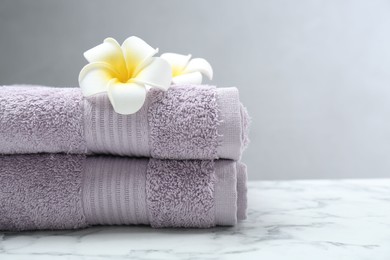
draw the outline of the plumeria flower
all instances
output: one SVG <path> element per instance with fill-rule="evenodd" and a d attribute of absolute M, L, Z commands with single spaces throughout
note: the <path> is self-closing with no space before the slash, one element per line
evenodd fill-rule
<path fill-rule="evenodd" d="M 171 83 L 172 74 L 170 65 L 163 58 L 153 57 L 158 51 L 150 46 L 144 41 L 137 37 L 133 36 L 126 39 L 121 46 L 114 38 L 106 38 L 103 43 L 85 52 L 84 56 L 89 63 L 81 71 L 79 75 L 79 82 L 83 95 L 87 97 L 93 95 L 100 93 L 107 92 L 110 101 L 115 111 L 120 114 L 132 114 L 138 111 L 144 103 L 146 96 L 146 86 L 167 90 Z"/>
<path fill-rule="evenodd" d="M 191 55 L 184 55 L 173 53 L 163 53 L 160 57 L 165 60 L 171 65 L 172 69 L 172 84 L 202 84 L 202 75 L 204 75 L 211 80 L 213 76 L 213 71 L 211 66 L 206 60 L 201 58 L 197 58 L 191 59 Z"/>

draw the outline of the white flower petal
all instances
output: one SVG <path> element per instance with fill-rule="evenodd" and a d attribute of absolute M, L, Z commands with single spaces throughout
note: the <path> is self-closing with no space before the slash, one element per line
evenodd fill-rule
<path fill-rule="evenodd" d="M 84 55 L 88 62 L 92 63 L 95 62 L 103 62 L 111 65 L 114 70 L 124 79 L 129 76 L 127 72 L 125 60 L 123 56 L 122 50 L 120 46 L 116 40 L 112 38 L 106 38 L 103 43 L 85 52 Z"/>
<path fill-rule="evenodd" d="M 184 73 L 187 73 L 199 71 L 200 72 L 211 80 L 213 76 L 213 70 L 210 64 L 205 59 L 201 58 L 195 58 L 191 60 L 190 61 L 184 71 Z"/>
<path fill-rule="evenodd" d="M 159 88 L 163 90 L 167 90 L 171 84 L 172 76 L 171 68 L 169 64 L 164 60 L 160 58 L 151 58 L 151 62 L 138 73 L 133 80 L 136 82 Z"/>
<path fill-rule="evenodd" d="M 133 36 L 126 39 L 123 43 L 121 47 L 126 61 L 127 70 L 129 71 L 129 76 L 133 76 L 137 74 L 142 68 L 148 64 L 145 63 L 149 62 L 149 58 L 150 58 L 158 52 L 158 49 L 153 48 L 144 41 L 136 36 Z"/>
<path fill-rule="evenodd" d="M 177 84 L 175 85 L 188 84 L 201 84 L 202 82 L 202 74 L 199 72 L 193 72 L 191 73 L 184 74 L 172 78 L 172 83 Z"/>
<path fill-rule="evenodd" d="M 182 74 L 185 69 L 191 58 L 191 55 L 184 55 L 173 53 L 164 53 L 159 57 L 165 60 L 170 64 L 172 68 L 172 72 L 173 76 L 177 76 L 181 74 Z"/>
<path fill-rule="evenodd" d="M 112 80 L 108 86 L 108 96 L 115 111 L 120 114 L 127 115 L 132 114 L 138 111 L 143 105 L 145 101 L 146 95 L 146 90 L 144 86 L 136 83 L 122 83 L 116 80 Z"/>
<path fill-rule="evenodd" d="M 79 77 L 79 84 L 82 92 L 84 96 L 88 96 L 107 91 L 107 86 L 110 80 L 114 77 L 115 73 L 109 65 L 105 63 L 99 62 L 95 62 L 86 65 L 80 72 Z"/>

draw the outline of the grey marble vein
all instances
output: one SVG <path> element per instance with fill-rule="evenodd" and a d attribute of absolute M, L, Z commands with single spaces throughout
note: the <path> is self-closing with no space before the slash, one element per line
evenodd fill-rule
<path fill-rule="evenodd" d="M 249 182 L 249 215 L 247 220 L 234 227 L 224 227 L 204 230 L 192 229 L 155 229 L 141 226 L 119 227 L 98 227 L 73 231 L 48 231 L 13 233 L 0 233 L 0 259 L 43 259 L 146 259 L 288 259 L 317 259 L 343 259 L 357 260 L 361 259 L 390 260 L 390 179 L 364 180 L 281 181 Z"/>

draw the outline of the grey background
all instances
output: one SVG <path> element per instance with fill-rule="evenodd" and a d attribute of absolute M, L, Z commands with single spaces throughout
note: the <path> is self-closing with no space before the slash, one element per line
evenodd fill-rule
<path fill-rule="evenodd" d="M 38 0 L 32 1 L 0 0 L 0 85 L 19 83 L 26 83 L 59 86 L 78 86 L 77 78 L 80 70 L 86 63 L 82 56 L 84 51 L 100 43 L 105 37 L 112 36 L 121 42 L 128 36 L 137 35 L 153 46 L 160 48 L 160 53 L 171 51 L 206 58 L 213 65 L 215 77 L 212 83 L 220 87 L 236 86 L 240 89 L 241 97 L 253 118 L 251 135 L 252 143 L 242 159 L 248 163 L 250 179 L 339 178 L 390 177 L 390 1 L 302 0 L 297 1 L 279 0 L 235 1 L 231 0 L 157 1 L 87 1 L 71 0 L 64 1 Z"/>

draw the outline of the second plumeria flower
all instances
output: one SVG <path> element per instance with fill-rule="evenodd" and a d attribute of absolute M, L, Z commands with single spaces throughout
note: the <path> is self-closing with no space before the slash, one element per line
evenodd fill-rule
<path fill-rule="evenodd" d="M 133 36 L 126 39 L 121 46 L 114 38 L 106 38 L 103 43 L 85 52 L 84 56 L 89 63 L 81 71 L 79 75 L 79 83 L 84 96 L 90 96 L 100 93 L 107 92 L 110 101 L 115 111 L 120 114 L 132 114 L 138 111 L 144 103 L 146 96 L 146 86 L 167 90 L 171 83 L 172 77 L 172 73 L 170 64 L 162 58 L 153 57 L 159 50 L 153 48 L 140 38 Z"/>
<path fill-rule="evenodd" d="M 207 77 L 211 80 L 213 76 L 213 71 L 211 66 L 205 59 L 201 58 L 197 58 L 191 59 L 191 55 L 184 55 L 173 53 L 163 53 L 160 57 L 165 60 L 171 65 L 172 71 L 172 84 L 202 84 L 203 75 Z"/>

